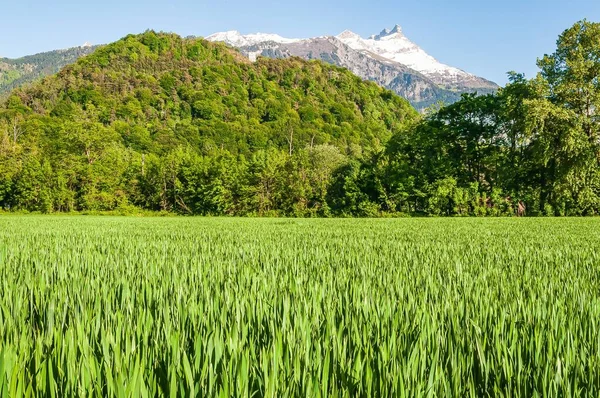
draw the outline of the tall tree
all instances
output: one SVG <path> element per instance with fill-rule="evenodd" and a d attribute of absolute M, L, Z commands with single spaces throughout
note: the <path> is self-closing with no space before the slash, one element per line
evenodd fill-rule
<path fill-rule="evenodd" d="M 548 84 L 550 101 L 573 111 L 577 115 L 578 120 L 590 141 L 595 147 L 597 153 L 600 157 L 600 42 L 600 23 L 593 23 L 583 19 L 561 34 L 557 42 L 557 49 L 553 54 L 545 56 L 538 61 L 538 65 L 541 69 L 541 75 Z"/>

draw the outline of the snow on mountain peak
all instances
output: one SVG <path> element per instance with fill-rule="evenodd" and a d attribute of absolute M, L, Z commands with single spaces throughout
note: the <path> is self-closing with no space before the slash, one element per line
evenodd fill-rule
<path fill-rule="evenodd" d="M 359 35 L 349 30 L 345 30 L 336 37 L 340 39 L 342 38 L 346 39 L 350 39 L 361 38 Z"/>
<path fill-rule="evenodd" d="M 348 29 L 336 36 L 336 38 L 351 48 L 368 56 L 384 62 L 401 64 L 419 72 L 428 77 L 439 85 L 448 86 L 460 85 L 466 81 L 474 81 L 477 77 L 457 68 L 446 65 L 438 61 L 405 36 L 400 25 L 395 25 L 392 29 L 386 28 L 377 35 L 373 35 L 366 39 Z M 288 44 L 302 42 L 310 42 L 311 40 L 285 38 L 276 34 L 257 33 L 244 35 L 237 31 L 227 31 L 213 34 L 205 38 L 210 41 L 221 41 L 235 47 L 247 47 L 272 43 L 277 47 L 281 44 Z"/>
<path fill-rule="evenodd" d="M 212 41 L 221 41 L 234 46 L 243 45 L 243 41 L 244 41 L 243 37 L 239 32 L 235 30 L 230 30 L 232 31 L 219 32 L 206 37 L 207 40 Z"/>
<path fill-rule="evenodd" d="M 367 50 L 366 46 L 361 36 L 349 30 L 345 30 L 345 31 L 336 36 L 336 38 L 343 42 L 350 47 L 356 50 Z"/>
<path fill-rule="evenodd" d="M 254 45 L 259 43 L 272 41 L 278 43 L 292 43 L 300 41 L 302 39 L 293 39 L 285 38 L 279 35 L 275 34 L 257 33 L 253 34 L 243 35 L 237 31 L 227 31 L 213 34 L 205 38 L 208 40 L 216 42 L 221 41 L 233 46 L 238 47 Z"/>
<path fill-rule="evenodd" d="M 399 35 L 399 36 L 403 36 L 403 34 L 402 29 L 400 25 L 395 25 L 392 29 L 386 28 L 381 31 L 378 35 L 371 35 L 368 40 L 380 40 L 387 37 Z"/>
<path fill-rule="evenodd" d="M 454 80 L 473 76 L 461 70 L 441 63 L 431 56 L 405 36 L 400 25 L 396 25 L 393 29 L 385 29 L 377 35 L 372 35 L 368 39 L 364 39 L 357 35 L 351 36 L 345 32 L 337 36 L 337 38 L 353 49 L 376 55 L 407 66 L 422 73 L 427 76 L 432 78 L 437 81 Z"/>

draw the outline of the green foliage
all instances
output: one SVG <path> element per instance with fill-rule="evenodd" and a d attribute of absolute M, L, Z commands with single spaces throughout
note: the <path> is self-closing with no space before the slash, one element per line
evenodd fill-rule
<path fill-rule="evenodd" d="M 509 73 L 510 83 L 496 94 L 482 96 L 464 95 L 461 101 L 438 110 L 394 137 L 389 142 L 385 160 L 390 196 L 396 199 L 396 207 L 436 215 L 461 215 L 465 214 L 478 215 L 524 214 L 539 215 L 600 215 L 600 122 L 598 110 L 600 106 L 600 24 L 581 21 L 563 33 L 558 40 L 556 52 L 539 60 L 541 72 L 535 79 L 528 81 L 521 74 Z"/>
<path fill-rule="evenodd" d="M 23 85 L 36 81 L 46 76 L 56 73 L 65 66 L 73 63 L 81 57 L 91 53 L 98 47 L 92 46 L 90 47 L 77 47 L 64 50 L 58 50 L 15 59 L 0 58 L 0 98 L 5 97 L 12 90 Z"/>

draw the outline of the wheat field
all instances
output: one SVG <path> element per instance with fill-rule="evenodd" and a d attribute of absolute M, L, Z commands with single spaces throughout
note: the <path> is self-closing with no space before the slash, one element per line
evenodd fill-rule
<path fill-rule="evenodd" d="M 344 219 L 332 220 L 192 218 L 135 218 L 60 216 L 0 216 L 0 395 L 4 397 L 36 396 L 197 397 L 302 397 L 586 396 L 600 396 L 600 219 Z"/>

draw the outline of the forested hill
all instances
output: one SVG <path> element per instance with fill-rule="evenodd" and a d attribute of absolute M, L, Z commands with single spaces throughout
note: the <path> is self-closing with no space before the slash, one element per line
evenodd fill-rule
<path fill-rule="evenodd" d="M 56 73 L 65 66 L 73 63 L 78 59 L 93 52 L 98 46 L 85 45 L 83 46 L 46 52 L 15 59 L 0 58 L 0 98 L 5 98 L 11 90 L 15 88 L 42 78 L 48 75 Z"/>
<path fill-rule="evenodd" d="M 381 148 L 390 137 L 418 117 L 416 111 L 403 99 L 373 83 L 365 82 L 346 70 L 316 61 L 308 62 L 300 59 L 272 60 L 263 59 L 253 64 L 225 45 L 150 31 L 140 35 L 130 35 L 117 42 L 100 48 L 54 75 L 28 87 L 15 90 L 0 106 L 0 207 L 44 211 L 105 210 L 128 206 L 202 214 L 263 214 L 275 211 L 282 214 L 329 213 L 326 197 L 334 170 Z"/>

